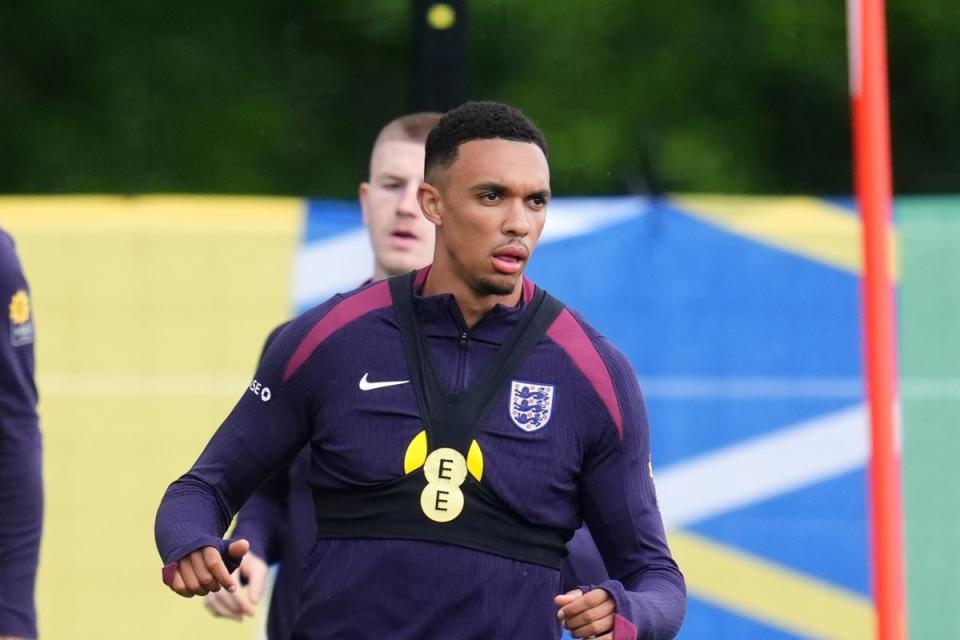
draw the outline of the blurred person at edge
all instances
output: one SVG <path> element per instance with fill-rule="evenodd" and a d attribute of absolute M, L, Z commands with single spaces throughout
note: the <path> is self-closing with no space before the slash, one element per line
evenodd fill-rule
<path fill-rule="evenodd" d="M 278 473 L 254 494 L 240 512 L 233 538 L 248 538 L 252 549 L 244 558 L 238 571 L 248 584 L 247 589 L 233 592 L 223 589 L 207 594 L 205 604 L 215 615 L 240 620 L 244 614 L 252 615 L 263 592 L 269 563 L 278 562 L 280 566 L 271 601 L 268 628 L 269 640 L 284 640 L 290 637 L 299 599 L 300 567 L 316 537 L 316 526 L 313 516 L 313 499 L 305 479 L 310 462 L 308 447 L 304 449 L 287 471 Z M 369 181 L 361 184 L 359 193 L 364 222 L 367 226 L 375 258 L 372 282 L 429 264 L 433 251 L 434 231 L 432 225 L 421 213 L 416 198 L 417 188 L 423 177 L 424 144 L 428 131 L 439 118 L 439 114 L 420 113 L 402 117 L 387 124 L 377 138 L 371 155 Z M 568 544 L 569 555 L 562 568 L 562 590 L 566 592 L 585 584 L 599 584 L 608 578 L 598 551 L 588 531 L 583 526 Z M 284 327 L 287 323 L 272 331 L 263 352 Z"/>
<path fill-rule="evenodd" d="M 6 304 L 0 329 L 0 640 L 17 640 L 38 637 L 34 596 L 43 516 L 43 493 L 41 459 L 42 451 L 38 415 L 36 409 L 38 396 L 34 378 L 34 325 L 29 289 L 11 237 L 0 228 L 0 297 Z"/>

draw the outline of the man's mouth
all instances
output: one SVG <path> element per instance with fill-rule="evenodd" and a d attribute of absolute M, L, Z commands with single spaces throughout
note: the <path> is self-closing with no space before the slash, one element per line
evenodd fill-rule
<path fill-rule="evenodd" d="M 516 273 L 521 269 L 529 254 L 525 247 L 517 245 L 508 245 L 493 252 L 492 261 L 495 269 L 505 274 L 512 274 Z"/>
<path fill-rule="evenodd" d="M 410 231 L 401 229 L 397 229 L 390 232 L 391 245 L 392 244 L 399 246 L 407 246 L 415 243 L 419 240 L 418 236 Z"/>

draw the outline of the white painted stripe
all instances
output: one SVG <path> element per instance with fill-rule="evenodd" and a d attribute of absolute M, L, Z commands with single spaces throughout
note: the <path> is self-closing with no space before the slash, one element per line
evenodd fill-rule
<path fill-rule="evenodd" d="M 588 234 L 608 226 L 648 213 L 651 207 L 648 199 L 636 196 L 613 198 L 565 198 L 553 200 L 550 204 L 545 227 L 540 240 L 540 244 L 554 242 L 575 236 Z"/>
<path fill-rule="evenodd" d="M 657 473 L 656 482 L 665 525 L 669 529 L 675 529 L 843 474 L 863 466 L 868 458 L 869 448 L 866 406 L 857 406 L 721 449 L 674 464 Z"/>
<path fill-rule="evenodd" d="M 366 228 L 361 226 L 354 230 L 331 236 L 325 240 L 301 246 L 296 254 L 294 267 L 292 296 L 296 308 L 322 303 L 335 293 L 349 291 L 355 288 L 371 275 L 374 262 L 372 250 L 370 246 Z"/>
<path fill-rule="evenodd" d="M 847 14 L 848 74 L 848 87 L 850 98 L 859 98 L 861 94 L 862 59 L 862 33 L 861 4 L 860 0 L 847 0 L 846 5 Z"/>
<path fill-rule="evenodd" d="M 763 378 L 671 377 L 639 375 L 640 383 L 646 398 L 659 400 L 722 399 L 862 399 L 862 382 L 856 378 Z M 241 377 L 224 374 L 183 373 L 173 372 L 163 374 L 128 372 L 110 374 L 49 372 L 41 374 L 40 383 L 43 393 L 66 394 L 92 393 L 97 394 L 138 394 L 149 393 L 178 395 L 234 392 L 245 383 Z M 911 385 L 905 385 L 904 394 L 912 398 L 960 398 L 960 380 L 914 379 Z"/>
<path fill-rule="evenodd" d="M 711 376 L 657 376 L 640 373 L 637 377 L 646 398 L 654 399 L 840 399 L 861 400 L 865 394 L 865 381 L 858 377 L 733 377 Z M 911 377 L 902 380 L 900 392 L 902 397 L 910 399 L 960 399 L 960 378 Z"/>
<path fill-rule="evenodd" d="M 674 529 L 804 487 L 863 466 L 868 454 L 867 414 L 864 404 L 792 426 L 779 431 L 691 458 L 658 471 L 656 480 L 666 526 Z M 150 374 L 142 373 L 92 374 L 51 372 L 39 375 L 40 396 L 129 397 L 170 396 L 179 397 L 225 396 L 237 399 L 249 385 L 249 378 L 240 375 L 183 373 Z"/>
<path fill-rule="evenodd" d="M 837 399 L 862 400 L 864 393 L 864 381 L 858 377 L 812 377 L 802 378 L 780 377 L 658 376 L 639 374 L 638 378 L 645 397 L 652 399 L 807 399 Z"/>
<path fill-rule="evenodd" d="M 236 375 L 183 373 L 151 374 L 126 373 L 106 374 L 73 374 L 52 372 L 40 374 L 38 381 L 40 396 L 118 396 L 122 397 L 139 396 L 230 396 L 238 398 L 250 383 L 250 378 Z"/>
<path fill-rule="evenodd" d="M 907 399 L 960 399 L 960 378 L 942 377 L 908 377 L 901 381 L 900 397 Z"/>
<path fill-rule="evenodd" d="M 300 245 L 295 258 L 292 293 L 295 308 L 299 308 L 320 303 L 336 293 L 352 290 L 371 275 L 373 264 L 373 255 L 365 227 L 359 226 L 355 229 L 330 236 L 322 240 Z M 641 197 L 628 196 L 616 198 L 561 198 L 551 203 L 546 226 L 540 242 L 544 244 L 591 232 L 647 213 L 650 208 L 649 200 Z"/>

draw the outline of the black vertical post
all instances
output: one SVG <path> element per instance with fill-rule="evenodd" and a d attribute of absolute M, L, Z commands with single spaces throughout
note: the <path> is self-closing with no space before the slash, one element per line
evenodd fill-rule
<path fill-rule="evenodd" d="M 412 102 L 414 111 L 432 110 L 444 112 L 468 100 L 468 81 L 466 0 L 452 0 L 445 2 L 437 2 L 430 0 L 412 0 L 413 14 L 413 97 Z"/>

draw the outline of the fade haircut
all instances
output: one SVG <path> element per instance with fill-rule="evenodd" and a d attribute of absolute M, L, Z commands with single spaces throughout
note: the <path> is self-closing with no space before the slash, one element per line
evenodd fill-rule
<path fill-rule="evenodd" d="M 380 131 L 375 141 L 374 146 L 382 142 L 398 140 L 419 143 L 425 143 L 430 132 L 441 119 L 442 114 L 437 112 L 419 112 L 398 117 L 385 125 Z"/>
<path fill-rule="evenodd" d="M 442 114 L 437 112 L 418 112 L 398 117 L 387 123 L 379 132 L 371 148 L 371 160 L 372 162 L 373 151 L 379 145 L 385 142 L 397 141 L 402 142 L 410 142 L 418 144 L 424 144 L 431 130 L 440 121 Z"/>
<path fill-rule="evenodd" d="M 517 108 L 505 104 L 489 101 L 466 103 L 446 113 L 430 132 L 426 140 L 425 176 L 429 176 L 433 170 L 449 168 L 457 158 L 459 148 L 463 143 L 474 140 L 501 139 L 536 144 L 547 156 L 547 147 L 543 134 L 531 120 Z"/>

